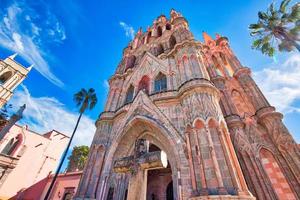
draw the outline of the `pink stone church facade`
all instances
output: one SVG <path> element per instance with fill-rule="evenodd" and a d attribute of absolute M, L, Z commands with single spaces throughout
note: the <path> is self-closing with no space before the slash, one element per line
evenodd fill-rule
<path fill-rule="evenodd" d="M 204 42 L 196 41 L 189 29 L 188 22 L 179 12 L 172 10 L 169 19 L 162 15 L 155 19 L 152 26 L 145 32 L 139 30 L 134 38 L 123 51 L 123 57 L 110 81 L 110 89 L 105 109 L 96 122 L 97 129 L 91 147 L 89 158 L 83 173 L 75 198 L 77 200 L 89 199 L 106 200 L 177 200 L 228 199 L 291 200 L 300 199 L 300 153 L 297 145 L 282 121 L 282 115 L 271 106 L 252 78 L 250 69 L 242 65 L 231 49 L 227 38 L 219 35 L 213 38 L 203 32 Z"/>

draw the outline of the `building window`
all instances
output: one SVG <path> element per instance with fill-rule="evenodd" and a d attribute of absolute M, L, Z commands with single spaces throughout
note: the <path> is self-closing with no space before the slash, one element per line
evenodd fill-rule
<path fill-rule="evenodd" d="M 232 77 L 234 72 L 233 71 L 230 65 L 227 60 L 227 59 L 223 53 L 220 53 L 220 58 L 221 58 L 223 65 L 224 63 L 225 69 L 225 70 L 228 76 Z"/>
<path fill-rule="evenodd" d="M 128 90 L 126 95 L 125 104 L 128 103 L 130 103 L 133 99 L 134 91 L 134 87 L 131 85 Z"/>
<path fill-rule="evenodd" d="M 171 30 L 171 25 L 170 24 L 166 24 L 166 30 Z"/>
<path fill-rule="evenodd" d="M 8 71 L 4 73 L 0 76 L 0 84 L 4 84 L 12 75 L 12 72 L 10 71 Z"/>
<path fill-rule="evenodd" d="M 277 199 L 297 199 L 284 174 L 282 170 L 280 165 L 277 163 L 276 159 L 272 153 L 268 150 L 264 148 L 262 148 L 259 153 L 262 165 L 269 179 L 272 186 L 279 198 Z"/>
<path fill-rule="evenodd" d="M 217 75 L 222 76 L 224 76 L 224 74 L 220 65 L 216 57 L 214 55 L 212 56 L 212 60 L 214 64 L 214 65 Z"/>
<path fill-rule="evenodd" d="M 157 48 L 157 51 L 156 56 L 160 55 L 160 54 L 164 53 L 164 50 L 162 44 L 159 44 Z"/>
<path fill-rule="evenodd" d="M 110 187 L 108 192 L 107 199 L 108 200 L 113 200 L 114 192 L 114 188 L 112 187 Z"/>
<path fill-rule="evenodd" d="M 75 192 L 75 187 L 66 187 L 64 193 L 62 200 L 72 200 L 73 198 L 73 196 Z"/>
<path fill-rule="evenodd" d="M 172 35 L 169 40 L 169 45 L 170 49 L 173 49 L 176 44 L 176 40 L 174 36 Z"/>
<path fill-rule="evenodd" d="M 63 199 L 64 200 L 72 200 L 72 196 L 74 196 L 70 193 L 65 193 Z"/>
<path fill-rule="evenodd" d="M 19 142 L 19 138 L 17 136 L 16 138 L 12 138 L 6 145 L 2 151 L 1 153 L 3 154 L 10 155 L 13 153 Z"/>
<path fill-rule="evenodd" d="M 166 91 L 167 89 L 167 79 L 165 75 L 161 73 L 159 73 L 156 78 L 155 81 L 155 92 L 159 92 Z"/>
<path fill-rule="evenodd" d="M 162 28 L 159 26 L 157 29 L 157 37 L 160 37 L 162 34 Z"/>
<path fill-rule="evenodd" d="M 129 68 L 133 68 L 135 64 L 136 57 L 133 55 L 131 56 L 126 58 L 126 65 L 125 70 L 126 72 Z"/>
<path fill-rule="evenodd" d="M 149 31 L 147 37 L 146 43 L 149 43 L 150 41 L 151 35 L 152 37 L 152 33 L 153 32 Z"/>
<path fill-rule="evenodd" d="M 148 76 L 144 75 L 146 76 L 143 76 L 139 83 L 138 87 L 138 91 L 142 90 L 147 94 L 149 94 L 149 84 L 150 80 Z"/>

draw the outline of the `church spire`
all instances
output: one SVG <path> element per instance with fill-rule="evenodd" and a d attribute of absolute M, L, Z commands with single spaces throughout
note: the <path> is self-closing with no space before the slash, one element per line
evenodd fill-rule
<path fill-rule="evenodd" d="M 210 37 L 212 36 L 208 35 L 205 31 L 202 32 L 203 38 L 205 43 L 207 44 L 212 41 L 215 41 Z"/>

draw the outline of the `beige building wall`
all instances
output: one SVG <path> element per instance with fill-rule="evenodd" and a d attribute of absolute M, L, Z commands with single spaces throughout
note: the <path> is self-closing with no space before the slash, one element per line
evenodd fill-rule
<path fill-rule="evenodd" d="M 23 82 L 23 81 L 27 76 L 27 75 L 32 68 L 32 66 L 26 68 L 16 61 L 13 59 L 15 58 L 17 54 L 15 54 L 3 60 L 0 59 L 0 108 L 6 103 L 7 103 L 13 94 L 13 92 L 17 86 Z"/>
<path fill-rule="evenodd" d="M 69 137 L 54 130 L 42 135 L 29 130 L 26 126 L 22 127 L 15 124 L 6 135 L 0 145 L 0 157 L 13 158 L 16 164 L 8 169 L 1 163 L 3 168 L 0 180 L 0 198 L 8 198 L 16 195 L 20 191 L 40 181 L 55 171 L 57 166 L 69 140 Z M 18 143 L 15 147 L 15 149 L 6 155 L 4 153 L 6 145 L 14 139 Z"/>

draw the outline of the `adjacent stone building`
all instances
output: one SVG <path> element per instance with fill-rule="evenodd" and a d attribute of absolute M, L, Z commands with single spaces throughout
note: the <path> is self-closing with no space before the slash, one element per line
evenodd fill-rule
<path fill-rule="evenodd" d="M 76 196 L 77 200 L 89 199 L 106 200 L 156 200 L 236 199 L 250 199 L 271 200 L 275 199 L 286 200 L 300 199 L 300 159 L 299 148 L 282 122 L 282 114 L 278 113 L 268 102 L 252 78 L 250 69 L 241 64 L 229 46 L 228 39 L 219 35 L 214 39 L 203 32 L 204 42 L 196 41 L 189 29 L 187 20 L 178 12 L 173 9 L 169 20 L 161 14 L 145 32 L 138 31 L 135 37 L 123 51 L 123 57 L 115 73 L 110 80 L 110 89 L 105 109 L 96 122 L 97 129 L 91 146 L 89 158 L 81 179 Z"/>
<path fill-rule="evenodd" d="M 69 137 L 59 132 L 54 130 L 42 135 L 30 130 L 27 126 L 21 126 L 14 124 L 9 130 L 9 131 L 0 142 L 0 199 L 3 200 L 12 198 L 17 199 L 23 199 L 17 196 L 22 193 L 22 191 L 46 178 L 50 173 L 54 173 L 62 154 L 66 147 L 69 140 Z"/>

